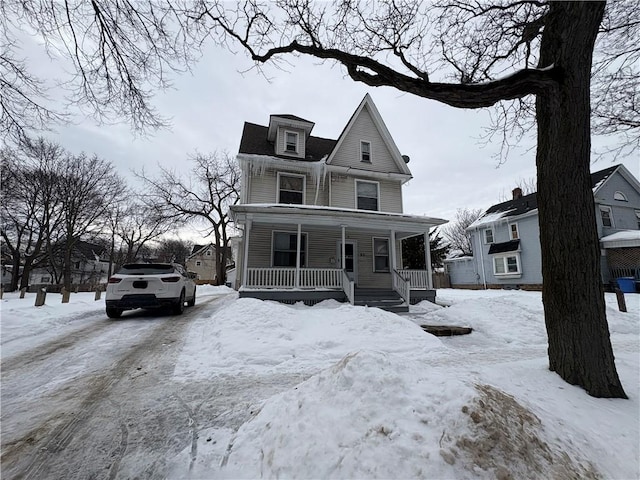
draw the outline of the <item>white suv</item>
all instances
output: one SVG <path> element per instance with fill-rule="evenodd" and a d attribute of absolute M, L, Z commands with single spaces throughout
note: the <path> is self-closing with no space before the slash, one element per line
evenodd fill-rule
<path fill-rule="evenodd" d="M 193 280 L 195 274 L 188 274 L 181 265 L 174 264 L 126 264 L 115 274 L 109 279 L 106 291 L 106 313 L 109 318 L 119 318 L 123 311 L 138 308 L 155 308 L 170 307 L 174 314 L 183 314 L 185 303 L 189 306 L 195 305 L 196 286 Z"/>

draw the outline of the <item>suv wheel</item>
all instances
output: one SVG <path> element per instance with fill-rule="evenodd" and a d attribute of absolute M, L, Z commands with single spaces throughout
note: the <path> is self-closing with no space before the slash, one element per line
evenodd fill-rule
<path fill-rule="evenodd" d="M 118 318 L 122 315 L 123 311 L 122 309 L 115 308 L 111 307 L 107 307 L 106 309 L 106 313 L 109 318 Z"/>
<path fill-rule="evenodd" d="M 187 306 L 191 307 L 195 305 L 196 297 L 196 290 L 194 287 L 193 296 L 190 300 L 187 301 Z"/>
<path fill-rule="evenodd" d="M 173 308 L 173 313 L 177 315 L 181 315 L 184 311 L 185 305 L 184 307 L 185 299 L 185 294 L 184 290 L 183 290 L 180 295 L 179 299 Z"/>

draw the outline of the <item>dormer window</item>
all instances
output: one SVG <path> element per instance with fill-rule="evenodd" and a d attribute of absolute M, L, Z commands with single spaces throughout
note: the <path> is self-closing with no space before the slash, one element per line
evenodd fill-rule
<path fill-rule="evenodd" d="M 361 142 L 361 161 L 367 163 L 371 163 L 371 146 L 370 142 L 362 141 Z"/>
<path fill-rule="evenodd" d="M 285 152 L 290 153 L 298 153 L 298 133 L 294 132 L 287 131 L 285 134 Z"/>

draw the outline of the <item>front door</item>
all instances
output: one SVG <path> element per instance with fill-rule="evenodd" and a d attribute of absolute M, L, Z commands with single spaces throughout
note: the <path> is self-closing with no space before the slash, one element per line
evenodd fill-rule
<path fill-rule="evenodd" d="M 355 241 L 351 240 L 347 240 L 345 243 L 345 268 L 351 280 L 353 280 L 357 285 L 357 245 Z M 342 243 L 340 240 L 338 243 L 338 252 L 337 257 L 339 260 L 338 265 L 341 269 L 342 265 Z"/>

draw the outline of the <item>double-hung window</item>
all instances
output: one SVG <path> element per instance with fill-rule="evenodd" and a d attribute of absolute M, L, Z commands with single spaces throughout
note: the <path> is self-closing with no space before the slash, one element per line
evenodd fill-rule
<path fill-rule="evenodd" d="M 294 132 L 286 131 L 285 134 L 285 152 L 290 153 L 298 153 L 298 133 Z"/>
<path fill-rule="evenodd" d="M 484 230 L 484 236 L 485 242 L 486 244 L 490 244 L 494 243 L 494 241 L 493 230 L 489 228 Z"/>
<path fill-rule="evenodd" d="M 367 163 L 371 163 L 371 143 L 366 141 L 361 141 L 360 146 L 361 157 L 361 161 Z"/>
<path fill-rule="evenodd" d="M 385 238 L 373 238 L 374 262 L 374 272 L 390 272 L 389 251 L 389 239 Z"/>
<path fill-rule="evenodd" d="M 278 203 L 289 204 L 304 204 L 305 182 L 305 175 L 299 175 L 278 173 Z"/>
<path fill-rule="evenodd" d="M 273 267 L 296 267 L 297 237 L 297 233 L 287 232 L 273 232 Z M 300 266 L 305 268 L 306 260 L 306 234 L 302 234 L 301 237 L 300 260 Z"/>
<path fill-rule="evenodd" d="M 606 227 L 612 227 L 613 225 L 612 221 L 611 208 L 606 206 L 600 206 L 600 212 L 603 226 Z"/>
<path fill-rule="evenodd" d="M 378 211 L 379 209 L 379 186 L 378 182 L 360 181 L 356 180 L 356 209 Z"/>
<path fill-rule="evenodd" d="M 635 210 L 635 214 L 637 221 L 637 226 L 639 230 L 640 228 L 640 210 Z"/>
<path fill-rule="evenodd" d="M 511 240 L 514 240 L 519 239 L 519 235 L 517 222 L 509 225 L 510 232 L 510 236 Z"/>
<path fill-rule="evenodd" d="M 493 259 L 494 275 L 498 276 L 503 275 L 515 275 L 521 273 L 519 259 L 517 254 L 509 254 L 511 255 L 495 256 Z"/>

